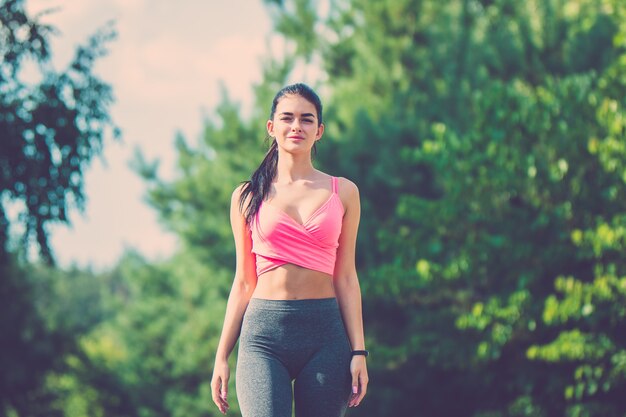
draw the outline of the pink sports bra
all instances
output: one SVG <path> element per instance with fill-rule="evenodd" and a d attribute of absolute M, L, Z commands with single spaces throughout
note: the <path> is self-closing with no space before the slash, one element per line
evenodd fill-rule
<path fill-rule="evenodd" d="M 319 207 L 302 225 L 280 209 L 269 204 L 262 202 L 251 226 L 252 250 L 256 258 L 256 264 L 257 276 L 284 264 L 291 263 L 299 266 L 333 275 L 339 236 L 341 231 L 344 208 L 337 191 L 337 178 L 332 176 L 332 193 L 328 200 Z"/>

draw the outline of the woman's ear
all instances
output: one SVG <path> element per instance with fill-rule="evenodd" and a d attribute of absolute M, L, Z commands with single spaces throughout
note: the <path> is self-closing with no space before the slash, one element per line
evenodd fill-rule
<path fill-rule="evenodd" d="M 273 125 L 273 121 L 272 120 L 268 120 L 266 126 L 267 131 L 269 136 L 274 137 Z"/>
<path fill-rule="evenodd" d="M 323 123 L 319 125 L 318 128 L 316 136 L 316 140 L 322 139 L 321 138 L 324 132 L 325 128 L 324 124 Z"/>

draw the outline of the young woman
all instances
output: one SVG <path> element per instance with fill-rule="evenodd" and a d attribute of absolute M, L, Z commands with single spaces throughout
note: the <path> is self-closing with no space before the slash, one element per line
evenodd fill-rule
<path fill-rule="evenodd" d="M 236 249 L 236 271 L 228 302 L 211 384 L 213 400 L 223 414 L 228 410 L 227 392 L 230 373 L 227 359 L 239 337 L 236 375 L 236 391 L 243 417 L 292 417 L 292 401 L 297 417 L 329 417 L 344 416 L 347 406 L 358 406 L 366 393 L 368 381 L 362 319 L 361 296 L 355 265 L 355 246 L 360 213 L 358 187 L 348 179 L 333 177 L 314 168 L 310 153 L 324 133 L 321 101 L 314 91 L 304 84 L 294 84 L 281 89 L 273 100 L 267 131 L 272 140 L 270 148 L 261 164 L 248 181 L 237 187 L 232 194 L 230 214 Z"/>

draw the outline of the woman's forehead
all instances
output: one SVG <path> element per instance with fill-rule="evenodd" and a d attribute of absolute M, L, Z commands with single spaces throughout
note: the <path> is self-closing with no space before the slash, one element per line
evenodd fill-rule
<path fill-rule="evenodd" d="M 276 113 L 278 114 L 286 112 L 296 114 L 306 113 L 310 113 L 315 116 L 317 116 L 317 112 L 314 104 L 307 100 L 301 96 L 297 95 L 287 95 L 282 97 L 277 104 Z"/>

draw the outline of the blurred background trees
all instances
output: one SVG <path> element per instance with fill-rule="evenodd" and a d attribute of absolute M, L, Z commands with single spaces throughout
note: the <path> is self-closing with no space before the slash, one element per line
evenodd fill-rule
<path fill-rule="evenodd" d="M 56 29 L 38 22 L 39 16 L 27 17 L 22 0 L 3 0 L 0 4 L 0 90 L 2 94 L 0 101 L 0 136 L 2 140 L 0 151 L 0 196 L 0 250 L 3 257 L 7 250 L 9 227 L 5 206 L 7 201 L 23 206 L 19 220 L 24 230 L 20 247 L 25 248 L 33 237 L 36 241 L 42 259 L 50 263 L 53 259 L 47 238 L 46 225 L 51 222 L 67 222 L 67 211 L 75 208 L 82 210 L 84 205 L 83 184 L 83 172 L 92 158 L 101 151 L 104 134 L 111 130 L 117 137 L 120 133 L 113 124 L 108 112 L 112 99 L 111 87 L 92 74 L 95 60 L 106 53 L 103 44 L 116 36 L 111 26 L 97 31 L 84 46 L 78 47 L 74 58 L 65 71 L 57 72 L 50 64 L 49 37 Z M 36 76 L 24 74 L 23 65 L 34 63 L 37 72 Z"/>
<path fill-rule="evenodd" d="M 327 130 L 315 161 L 322 170 L 353 179 L 360 188 L 363 208 L 357 259 L 364 300 L 367 345 L 371 351 L 371 385 L 367 399 L 349 414 L 357 416 L 625 416 L 626 405 L 621 397 L 626 385 L 626 140 L 626 4 L 617 0 L 528 1 L 335 0 L 324 14 L 309 0 L 265 1 L 276 27 L 293 48 L 283 61 L 268 59 L 263 66 L 264 81 L 255 87 L 256 106 L 246 118 L 225 91 L 223 101 L 206 123 L 202 140 L 194 148 L 182 137 L 177 137 L 178 173 L 174 178 L 162 179 L 155 163 L 138 154 L 134 168 L 146 180 L 148 200 L 165 226 L 181 238 L 181 251 L 165 262 L 153 265 L 131 252 L 110 272 L 62 271 L 26 264 L 10 271 L 13 282 L 32 287 L 6 306 L 23 299 L 39 321 L 21 324 L 19 335 L 30 349 L 39 331 L 58 334 L 56 365 L 36 364 L 41 384 L 11 392 L 10 399 L 28 394 L 29 409 L 4 398 L 0 410 L 9 415 L 40 415 L 199 416 L 218 415 L 208 392 L 211 368 L 233 270 L 234 252 L 228 219 L 229 194 L 258 164 L 263 153 L 264 124 L 274 92 L 286 83 L 295 66 L 321 67 L 319 90 L 325 102 Z"/>
<path fill-rule="evenodd" d="M 31 17 L 25 13 L 23 0 L 1 0 L 0 5 L 0 334 L 0 415 L 33 415 L 50 416 L 50 405 L 55 402 L 56 393 L 45 388 L 47 372 L 64 368 L 63 355 L 74 350 L 76 338 L 89 330 L 100 318 L 98 303 L 91 304 L 101 290 L 83 285 L 86 273 L 78 271 L 41 270 L 37 265 L 27 265 L 29 248 L 35 241 L 43 264 L 53 264 L 55 258 L 48 242 L 47 225 L 56 222 L 66 222 L 69 209 L 82 209 L 84 203 L 83 174 L 91 159 L 101 151 L 105 133 L 119 134 L 108 113 L 112 98 L 111 88 L 92 73 L 94 61 L 105 53 L 104 43 L 116 35 L 110 26 L 96 32 L 86 45 L 79 47 L 69 67 L 61 72 L 55 71 L 49 64 L 49 36 L 55 32 L 55 28 L 39 23 L 39 16 Z M 9 208 L 18 213 L 12 224 L 8 214 Z M 22 67 L 31 64 L 30 74 L 26 74 Z M 65 317 L 66 310 L 75 314 Z"/>

